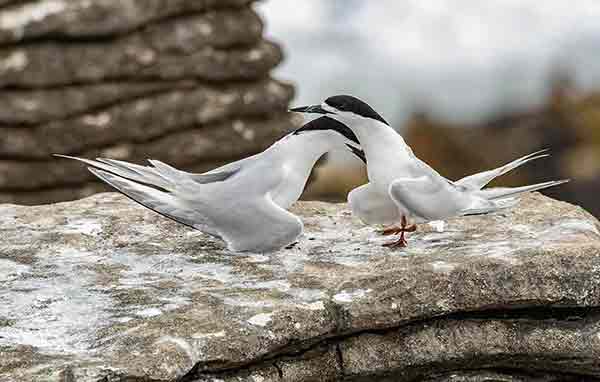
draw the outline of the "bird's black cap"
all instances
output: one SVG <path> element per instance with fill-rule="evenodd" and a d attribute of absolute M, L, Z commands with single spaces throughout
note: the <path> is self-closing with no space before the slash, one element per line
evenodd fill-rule
<path fill-rule="evenodd" d="M 353 96 L 347 95 L 337 95 L 327 98 L 325 101 L 326 104 L 338 110 L 342 111 L 351 112 L 360 116 L 377 120 L 389 126 L 389 123 L 370 106 L 365 102 Z"/>

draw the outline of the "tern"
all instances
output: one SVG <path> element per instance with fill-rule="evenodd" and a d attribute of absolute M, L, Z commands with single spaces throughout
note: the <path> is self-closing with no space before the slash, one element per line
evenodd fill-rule
<path fill-rule="evenodd" d="M 566 180 L 546 182 L 522 187 L 481 189 L 496 177 L 532 160 L 545 156 L 542 152 L 535 153 L 510 163 L 498 169 L 488 171 L 468 177 L 456 182 L 448 180 L 416 156 L 401 136 L 389 124 L 385 119 L 366 103 L 355 97 L 348 95 L 338 95 L 326 99 L 321 105 L 306 106 L 290 109 L 294 112 L 320 114 L 339 121 L 355 133 L 365 154 L 369 183 L 359 187 L 351 192 L 348 199 L 352 211 L 368 224 L 396 224 L 384 230 L 384 234 L 401 234 L 399 239 L 384 246 L 394 247 L 406 247 L 405 232 L 415 232 L 417 223 L 442 220 L 459 216 L 489 213 L 513 206 L 517 201 L 514 196 L 521 193 L 535 191 L 565 183 Z"/>
<path fill-rule="evenodd" d="M 224 240 L 229 250 L 236 252 L 272 252 L 294 243 L 303 231 L 303 224 L 300 218 L 286 210 L 301 196 L 312 169 L 319 158 L 331 150 L 348 149 L 360 158 L 364 158 L 356 137 L 346 126 L 328 117 L 320 117 L 291 132 L 260 153 L 201 174 L 184 172 L 157 160 L 149 160 L 149 167 L 112 159 L 98 158 L 94 160 L 62 155 L 57 156 L 83 162 L 94 175 L 137 203 L 175 221 Z"/>

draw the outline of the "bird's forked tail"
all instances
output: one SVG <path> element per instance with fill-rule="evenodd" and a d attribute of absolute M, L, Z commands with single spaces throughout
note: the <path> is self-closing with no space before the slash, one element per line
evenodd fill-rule
<path fill-rule="evenodd" d="M 537 191 L 556 186 L 569 182 L 571 180 L 559 180 L 557 181 L 550 181 L 526 186 L 516 187 L 501 187 L 485 189 L 477 192 L 477 195 L 482 197 L 488 200 L 495 200 L 509 198 L 518 194 Z"/>

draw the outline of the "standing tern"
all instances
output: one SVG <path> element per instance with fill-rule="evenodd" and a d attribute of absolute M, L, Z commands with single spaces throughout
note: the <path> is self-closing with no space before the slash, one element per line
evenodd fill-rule
<path fill-rule="evenodd" d="M 400 233 L 400 239 L 384 245 L 395 248 L 406 246 L 405 233 L 416 231 L 416 223 L 421 223 L 464 215 L 488 213 L 512 206 L 516 203 L 514 196 L 520 193 L 534 191 L 561 184 L 567 181 L 553 181 L 522 187 L 481 189 L 496 177 L 532 160 L 537 159 L 545 155 L 539 152 L 517 160 L 497 169 L 473 175 L 456 182 L 449 181 L 416 156 L 401 136 L 371 106 L 355 97 L 347 95 L 337 95 L 327 99 L 320 105 L 307 106 L 290 109 L 296 112 L 322 114 L 338 121 L 346 126 L 356 134 L 366 157 L 367 170 L 369 183 L 354 190 L 349 194 L 349 203 L 353 211 L 368 224 L 380 223 L 385 224 L 401 223 L 399 227 L 393 226 L 383 231 L 386 235 Z"/>
<path fill-rule="evenodd" d="M 313 167 L 319 158 L 329 151 L 337 149 L 348 149 L 364 160 L 357 138 L 346 126 L 328 117 L 321 117 L 308 123 L 277 141 L 263 152 L 202 174 L 184 172 L 157 160 L 149 160 L 151 166 L 144 166 L 111 159 L 99 158 L 92 160 L 62 155 L 57 156 L 83 162 L 94 175 L 139 204 L 175 221 L 224 240 L 231 251 L 269 252 L 277 250 L 295 242 L 304 229 L 302 221 L 287 210 L 301 195 Z"/>

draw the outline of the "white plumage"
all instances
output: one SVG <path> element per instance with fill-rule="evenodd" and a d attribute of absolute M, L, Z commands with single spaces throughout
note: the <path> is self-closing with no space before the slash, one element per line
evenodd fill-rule
<path fill-rule="evenodd" d="M 476 174 L 454 182 L 445 178 L 424 162 L 417 158 L 401 136 L 371 107 L 355 97 L 343 95 L 328 98 L 323 104 L 292 109 L 299 112 L 324 114 L 344 124 L 356 134 L 366 157 L 369 183 L 354 190 L 349 194 L 348 201 L 353 212 L 368 224 L 387 224 L 401 223 L 401 227 L 386 229 L 385 233 L 402 233 L 401 238 L 390 246 L 405 246 L 404 233 L 415 230 L 416 226 L 410 224 L 441 220 L 464 215 L 489 213 L 513 206 L 517 203 L 516 195 L 525 192 L 530 192 L 565 183 L 566 181 L 554 181 L 516 188 L 495 188 L 482 190 L 489 182 L 513 169 L 531 161 L 547 156 L 543 151 L 531 154 L 496 169 Z"/>
<path fill-rule="evenodd" d="M 300 197 L 314 164 L 322 155 L 331 150 L 352 148 L 356 149 L 357 143 L 339 132 L 340 124 L 328 118 L 319 118 L 281 139 L 261 153 L 202 174 L 186 173 L 157 160 L 149 160 L 151 166 L 144 166 L 121 161 L 101 158 L 94 160 L 58 155 L 65 158 L 74 159 L 88 164 L 91 172 L 99 178 L 136 202 L 171 219 L 224 240 L 231 251 L 269 252 L 282 248 L 294 242 L 303 231 L 302 220 L 286 210 Z M 346 135 L 353 137 L 351 132 L 347 130 Z"/>

